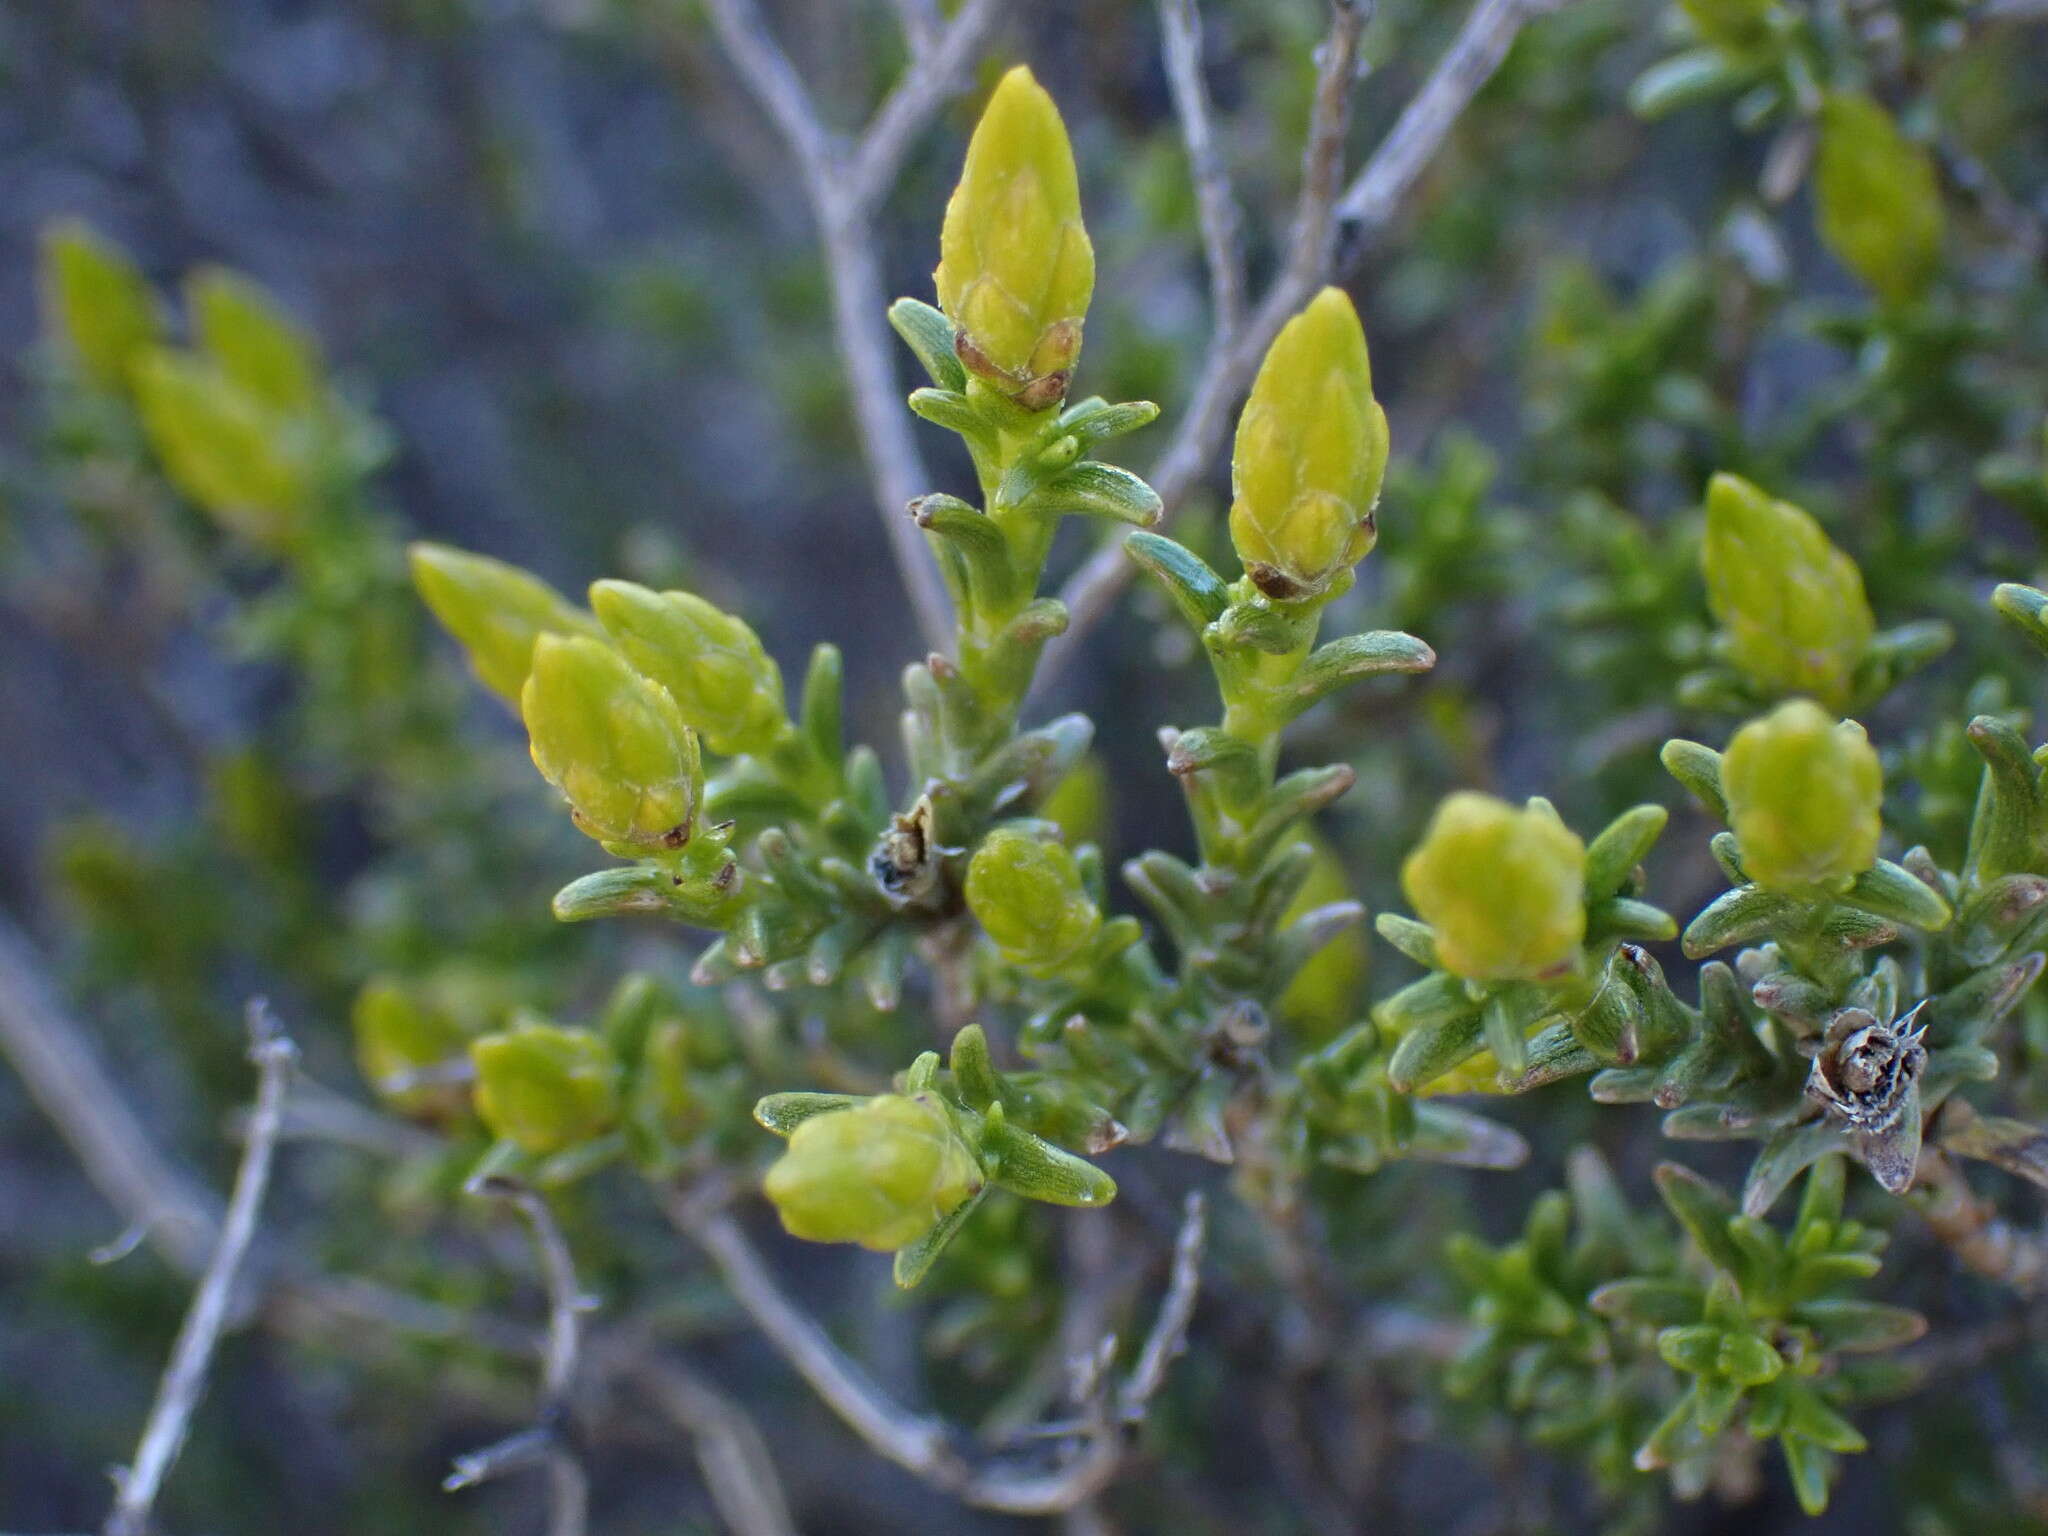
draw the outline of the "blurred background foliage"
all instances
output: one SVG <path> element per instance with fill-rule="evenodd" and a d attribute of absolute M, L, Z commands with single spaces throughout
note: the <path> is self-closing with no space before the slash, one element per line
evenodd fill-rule
<path fill-rule="evenodd" d="M 99 1047 L 161 1138 L 224 1181 L 223 1120 L 248 1094 L 238 1010 L 266 992 L 336 1096 L 365 1097 L 350 1017 L 385 1004 L 458 1040 L 532 1013 L 592 1019 L 629 966 L 681 987 L 690 955 L 651 926 L 556 926 L 545 903 L 583 857 L 528 766 L 516 726 L 473 690 L 405 585 L 401 539 L 432 536 L 519 562 L 573 592 L 598 574 L 690 588 L 747 615 L 787 672 L 820 639 L 846 645 L 850 735 L 893 752 L 896 674 L 919 649 L 858 463 L 816 241 L 790 167 L 688 0 L 20 0 L 0 9 L 0 653 L 0 906 L 52 954 Z M 1814 135 L 1795 85 L 1712 19 L 1745 6 L 1578 0 L 1527 30 L 1395 227 L 1350 276 L 1395 440 L 1378 548 L 1337 617 L 1420 634 L 1443 658 L 1433 676 L 1370 688 L 1305 724 L 1299 756 L 1355 763 L 1360 786 L 1324 823 L 1331 882 L 1384 909 L 1429 808 L 1451 786 L 1551 795 L 1575 826 L 1643 797 L 1677 805 L 1655 752 L 1675 732 L 1720 739 L 1745 707 L 1685 683 L 1712 662 L 1698 551 L 1702 487 L 1728 469 L 1808 508 L 1861 566 L 1879 626 L 1945 619 L 1957 644 L 1874 712 L 1901 831 L 1955 861 L 1981 769 L 1959 732 L 1971 712 L 2026 716 L 2041 688 L 1982 600 L 1992 580 L 2042 580 L 2048 519 L 2048 28 L 2011 6 L 1892 0 L 1788 3 L 1829 83 L 1870 92 L 1935 153 L 1942 215 L 1928 272 L 1892 273 L 1815 214 Z M 1145 1440 L 1154 1472 L 1105 1503 L 1112 1530 L 1589 1529 L 1597 1503 L 1577 1455 L 1516 1438 L 1483 1389 L 1446 1399 L 1403 1336 L 1463 1315 L 1445 1238 L 1509 1244 L 1573 1142 L 1596 1144 L 1646 1204 L 1655 1118 L 1593 1107 L 1565 1088 L 1502 1109 L 1539 1147 L 1524 1173 L 1318 1175 L 1323 1241 L 1343 1292 L 1391 1303 L 1312 1386 L 1276 1365 L 1256 1227 L 1223 1219 L 1211 1305 Z M 172 1529 L 425 1532 L 539 1529 L 520 1485 L 439 1495 L 446 1458 L 526 1412 L 528 1373 L 477 1346 L 345 1340 L 324 1351 L 249 1331 L 233 1340 L 165 1511 Z M 112 1221 L 14 1084 L 0 1075 L 0 1526 L 84 1529 L 145 1403 L 186 1287 L 153 1256 L 90 1264 Z M 1082 386 L 1178 410 L 1208 333 L 1194 200 L 1148 4 L 1046 0 L 1006 19 L 981 74 L 1027 59 L 1067 114 L 1101 267 Z M 313 521 L 281 545 L 205 517 L 144 410 L 51 338 L 50 228 L 131 255 L 166 315 L 196 316 L 221 269 L 261 284 L 304 349 L 272 403 L 319 489 Z M 1888 1295 L 1927 1310 L 1946 1349 L 1916 1393 L 1861 1421 L 1877 1449 L 1840 1488 L 1827 1530 L 2048 1531 L 2041 1327 L 1908 1234 L 1887 1259 Z M 860 1255 L 802 1249 L 796 1285 L 882 1375 L 974 1422 L 1028 1419 L 1074 1257 L 1057 1217 L 992 1199 L 911 1304 L 885 1295 Z M 867 1456 L 772 1364 L 670 1234 L 597 1184 L 563 1203 L 588 1286 L 677 1339 L 759 1413 L 804 1531 L 997 1530 Z M 271 1223 L 302 1255 L 457 1308 L 533 1308 L 517 1234 L 451 1195 L 463 1163 L 385 1146 L 294 1146 Z M 1060 808 L 1117 859 L 1187 839 L 1151 728 L 1203 713 L 1201 666 L 1157 595 L 1136 589 L 1045 703 L 1099 719 L 1099 766 Z M 1324 14 L 1312 0 L 1207 0 L 1209 74 L 1258 272 L 1286 229 Z M 776 29 L 835 121 L 857 122 L 904 63 L 891 8 L 864 0 L 789 0 Z M 598 1447 L 599 1530 L 664 1534 L 715 1528 L 688 1461 L 651 1432 Z M 877 230 L 890 292 L 928 296 L 936 226 L 978 91 L 925 135 Z M 1382 0 L 1354 110 L 1354 143 L 1374 143 L 1460 18 L 1433 0 Z M 1333 950 L 1290 999 L 1309 1039 L 1415 973 L 1385 946 Z M 1781 1479 L 1715 1504 L 1640 1507 L 1647 1528 L 1774 1530 L 1801 1520 Z M 1660 904 L 1690 914 L 1721 886 L 1693 811 L 1652 864 Z M 1121 1222 L 1171 1226 L 1173 1181 L 1152 1156 L 1120 1159 Z M 849 1041 L 797 1033 L 762 1049 L 828 1086 Z M 1225 563 L 1220 472 L 1182 515 L 1177 536 Z M 2017 1067 L 2048 1051 L 2048 1009 L 2035 1001 Z M 972 481 L 963 455 L 926 434 L 946 485 Z M 202 330 L 172 363 L 225 367 Z M 878 1039 L 917 1039 L 919 1025 L 873 1019 Z"/>

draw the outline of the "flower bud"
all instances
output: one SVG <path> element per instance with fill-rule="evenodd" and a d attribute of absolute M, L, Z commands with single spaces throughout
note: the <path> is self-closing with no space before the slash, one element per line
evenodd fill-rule
<path fill-rule="evenodd" d="M 244 276 L 214 267 L 192 276 L 185 290 L 196 338 L 201 348 L 229 380 L 267 408 L 287 413 L 306 413 L 318 404 L 324 392 L 321 362 L 316 342 L 263 290 Z"/>
<path fill-rule="evenodd" d="M 929 1097 L 885 1094 L 847 1108 L 811 1116 L 794 1129 L 784 1152 L 766 1174 L 764 1189 L 790 1234 L 814 1242 L 853 1242 L 877 1251 L 892 1251 L 912 1243 L 978 1191 L 984 1182 L 983 1170 L 944 1109 Z"/>
<path fill-rule="evenodd" d="M 309 487 L 306 471 L 286 442 L 284 423 L 260 401 L 214 367 L 193 356 L 160 349 L 142 356 L 133 373 L 143 426 L 165 474 L 175 488 L 235 534 L 271 548 L 287 542 L 302 520 Z"/>
<path fill-rule="evenodd" d="M 1255 586 L 1276 600 L 1314 597 L 1371 550 L 1376 536 L 1374 514 L 1388 457 L 1389 435 L 1384 411 L 1373 397 L 1366 339 L 1352 303 L 1341 290 L 1327 287 L 1282 328 L 1265 357 L 1238 423 L 1232 462 L 1233 502 L 1228 519 L 1232 541 Z"/>
<path fill-rule="evenodd" d="M 1888 304 L 1912 300 L 1924 290 L 1939 262 L 1944 220 L 1934 163 L 1925 149 L 1906 137 L 1883 107 L 1866 95 L 1835 91 L 1822 102 L 1815 182 L 1819 230 L 1825 244 Z"/>
<path fill-rule="evenodd" d="M 1875 627 L 1860 572 L 1850 557 L 1831 543 L 1815 519 L 1793 504 L 1774 499 L 1745 479 L 1726 473 L 1714 475 L 1708 487 L 1702 561 L 1710 608 L 1726 635 L 1732 662 L 1758 685 L 1780 693 L 1809 695 L 1838 710 L 1848 705 L 1857 668 L 1870 646 Z"/>
<path fill-rule="evenodd" d="M 966 882 L 967 903 L 986 932 L 1010 961 L 1038 974 L 1052 972 L 1080 957 L 1097 935 L 1102 914 L 1086 890 L 1074 859 L 1064 846 L 1015 831 L 997 829 L 986 837 L 970 861 Z"/>
<path fill-rule="evenodd" d="M 128 391 L 133 362 L 158 340 L 162 326 L 157 305 L 145 278 L 126 254 L 81 223 L 67 220 L 49 227 L 43 234 L 41 281 L 47 328 L 64 343 L 89 382 L 113 394 Z"/>
<path fill-rule="evenodd" d="M 401 1087 L 402 1080 L 463 1056 L 466 1042 L 463 1030 L 443 1012 L 431 1007 L 394 982 L 380 979 L 366 984 L 354 1000 L 352 1019 L 357 1065 L 365 1081 L 394 1108 L 407 1113 L 432 1113 L 460 1105 L 466 1097 L 458 1085 L 426 1083 Z"/>
<path fill-rule="evenodd" d="M 679 847 L 688 840 L 701 789 L 701 769 L 695 741 L 668 691 L 637 673 L 609 647 L 588 637 L 542 634 L 534 644 L 532 669 L 520 696 L 535 765 L 569 800 L 581 829 L 602 842 Z"/>
<path fill-rule="evenodd" d="M 1756 885 L 1785 894 L 1807 896 L 1840 893 L 1876 862 L 1881 828 L 1882 774 L 1878 756 L 1859 723 L 1839 720 L 1808 700 L 1793 700 L 1737 731 L 1722 758 L 1722 782 L 1744 872 Z"/>
<path fill-rule="evenodd" d="M 1680 0 L 1680 6 L 1703 40 L 1730 54 L 1747 57 L 1761 52 L 1771 41 L 1773 16 L 1777 9 L 1777 0 Z"/>
<path fill-rule="evenodd" d="M 958 328 L 955 348 L 964 366 L 1032 409 L 1044 409 L 1064 397 L 1068 377 L 1080 350 L 1083 323 L 1095 279 L 1092 247 L 1082 223 L 1077 174 L 1067 133 L 1055 105 L 1027 68 L 1019 65 L 1002 77 L 972 137 L 961 177 L 943 216 L 940 262 L 934 275 L 940 307 Z"/>
<path fill-rule="evenodd" d="M 535 639 L 542 634 L 589 634 L 595 630 L 591 620 L 545 581 L 516 566 L 448 546 L 419 541 L 408 548 L 414 587 L 437 620 L 463 647 L 481 683 L 516 707 L 531 667 Z"/>
<path fill-rule="evenodd" d="M 475 1108 L 494 1135 L 538 1156 L 554 1153 L 605 1133 L 617 1119 L 620 1067 L 604 1040 L 589 1031 L 563 1028 L 523 1019 L 513 1029 L 476 1039 L 469 1050 L 476 1071 Z"/>
<path fill-rule="evenodd" d="M 1447 796 L 1435 813 L 1421 843 L 1402 865 L 1402 889 L 1416 912 L 1433 930 L 1437 951 L 1446 969 L 1466 978 L 1491 981 L 1538 978 L 1567 963 L 1584 940 L 1584 845 L 1544 802 L 1533 800 L 1522 810 L 1486 794 L 1464 791 Z"/>
<path fill-rule="evenodd" d="M 691 593 L 676 591 L 658 593 L 629 582 L 608 579 L 591 586 L 591 608 L 627 661 L 639 672 L 666 688 L 684 717 L 713 751 L 726 755 L 765 752 L 788 727 L 780 672 L 748 625 Z"/>

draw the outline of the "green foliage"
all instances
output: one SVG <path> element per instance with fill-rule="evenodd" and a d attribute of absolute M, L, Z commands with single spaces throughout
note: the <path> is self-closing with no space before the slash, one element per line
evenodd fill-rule
<path fill-rule="evenodd" d="M 997 80 L 943 218 L 934 305 L 899 298 L 887 318 L 928 380 L 907 406 L 960 443 L 960 486 L 910 503 L 951 602 L 951 637 L 902 672 L 900 752 L 874 743 L 874 688 L 823 644 L 798 675 L 764 595 L 666 547 L 574 600 L 526 569 L 405 534 L 370 488 L 388 445 L 306 327 L 243 276 L 207 268 L 169 306 L 124 254 L 74 223 L 44 238 L 55 498 L 82 538 L 166 580 L 174 624 L 283 681 L 271 713 L 194 752 L 205 804 L 189 826 L 81 818 L 52 843 L 51 874 L 77 916 L 79 968 L 222 1107 L 240 1064 L 222 1040 L 224 976 L 285 977 L 310 1012 L 343 1019 L 399 1163 L 337 1183 L 354 1206 L 418 1232 L 480 1174 L 526 1178 L 653 1330 L 700 1304 L 637 1225 L 653 1209 L 759 1191 L 793 1237 L 891 1253 L 945 1397 L 965 1378 L 993 1446 L 1036 1409 L 1101 1230 L 1142 1238 L 1197 1156 L 1230 1169 L 1210 1312 L 1147 1434 L 1179 1478 L 1252 1387 L 1314 1404 L 1382 1395 L 1483 1458 L 1516 1436 L 1584 1474 L 1614 1529 L 1660 1529 L 1671 1495 L 1742 1494 L 1774 1457 L 1807 1513 L 1825 1508 L 1884 1399 L 1929 1422 L 1912 1342 L 1974 1316 L 1954 1267 L 2027 1290 L 2025 1233 L 1957 1171 L 1969 1161 L 2048 1187 L 2038 977 L 2048 961 L 2048 762 L 2024 706 L 2040 685 L 1997 622 L 2048 652 L 2035 537 L 2047 526 L 2038 280 L 1982 253 L 2029 218 L 1958 145 L 1967 115 L 1940 83 L 1974 45 L 1955 7 L 1677 0 L 1630 95 L 1652 130 L 1597 115 L 1622 8 L 1573 7 L 1519 51 L 1453 155 L 1499 160 L 1482 208 L 1450 188 L 1371 286 L 1379 381 L 1401 424 L 1484 400 L 1490 431 L 1395 446 L 1353 298 L 1325 286 L 1243 368 L 1227 510 L 1166 461 L 1179 506 L 1103 455 L 1161 411 L 1075 391 L 1086 320 L 1090 362 L 1203 399 L 1183 337 L 1157 334 L 1139 246 L 1195 203 L 1139 200 L 1086 230 L 1074 144 L 1051 97 L 1021 65 Z M 1568 218 L 1618 137 L 1694 134 L 1761 178 L 1700 214 L 1697 249 L 1620 271 L 1602 239 L 1510 289 L 1526 241 Z M 1039 712 L 1040 662 L 1071 625 L 1057 588 L 1088 537 L 1123 550 L 1160 632 L 1104 630 L 1076 696 L 1116 701 L 1109 741 L 1086 715 Z M 825 286 L 763 256 L 763 277 L 809 329 L 746 353 L 796 397 L 811 469 L 844 481 L 846 393 L 822 375 Z M 1647 1211 L 1621 1192 L 1653 1137 L 1753 1144 L 1736 1194 L 1664 1162 Z M 1487 1202 L 1426 1164 L 1503 1171 L 1549 1179 L 1514 1238 L 1482 1241 Z M 1240 90 L 1294 122 L 1304 81 L 1268 74 L 1289 18 L 1247 13 Z M 526 728 L 542 791 L 428 638 L 420 602 Z M 1423 1318 L 1441 1373 L 1379 1359 L 1380 1309 L 1439 1308 L 1448 1281 L 1463 1311 Z M 441 1252 L 373 1261 L 460 1308 L 483 1291 L 474 1269 Z M 1464 346 L 1425 344 L 1424 329 L 1497 281 Z M 717 352 L 723 303 L 693 300 L 687 345 Z M 1154 665 L 1201 658 L 1214 705 Z M 1163 776 L 1125 750 L 1137 726 L 1159 727 Z M 336 875 L 334 825 L 366 844 Z M 1171 781 L 1188 825 L 1159 829 Z"/>

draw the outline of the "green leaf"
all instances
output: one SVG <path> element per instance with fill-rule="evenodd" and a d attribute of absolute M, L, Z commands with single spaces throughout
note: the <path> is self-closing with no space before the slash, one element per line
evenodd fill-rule
<path fill-rule="evenodd" d="M 1177 542 L 1162 535 L 1140 532 L 1130 535 L 1123 544 L 1126 553 L 1159 580 L 1183 618 L 1198 632 L 1221 616 L 1229 604 L 1228 590 L 1221 578 L 1198 556 Z"/>
<path fill-rule="evenodd" d="M 920 1283 L 945 1247 L 961 1229 L 987 1195 L 986 1185 L 949 1211 L 922 1236 L 895 1252 L 892 1263 L 893 1282 L 901 1289 L 910 1289 Z"/>
<path fill-rule="evenodd" d="M 1653 1175 L 1663 1201 L 1709 1259 L 1719 1269 L 1732 1276 L 1743 1269 L 1743 1255 L 1729 1234 L 1728 1223 L 1736 1213 L 1733 1201 L 1709 1181 L 1685 1166 L 1667 1162 L 1658 1165 Z"/>
<path fill-rule="evenodd" d="M 1033 1200 L 1070 1207 L 1097 1207 L 1108 1204 L 1116 1195 L 1115 1180 L 1094 1165 L 1008 1123 L 999 1103 L 991 1110 L 982 1133 L 982 1150 L 993 1181 L 1007 1190 Z"/>
<path fill-rule="evenodd" d="M 966 389 L 966 373 L 955 352 L 955 327 L 943 312 L 932 306 L 907 297 L 898 299 L 887 311 L 890 324 L 912 351 L 938 389 L 958 393 Z"/>
<path fill-rule="evenodd" d="M 1039 515 L 1082 515 L 1104 517 L 1145 528 L 1159 521 L 1164 507 L 1157 493 L 1138 476 L 1120 467 L 1085 460 L 1059 472 L 1028 496 L 1021 504 L 1023 509 Z"/>
<path fill-rule="evenodd" d="M 762 1097 L 753 1108 L 753 1117 L 762 1127 L 786 1138 L 803 1122 L 817 1115 L 844 1110 L 864 1101 L 860 1096 L 834 1093 L 804 1092 L 781 1092 Z"/>

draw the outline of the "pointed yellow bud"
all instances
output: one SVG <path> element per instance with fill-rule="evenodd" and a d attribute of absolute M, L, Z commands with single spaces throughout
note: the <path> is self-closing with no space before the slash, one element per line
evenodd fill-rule
<path fill-rule="evenodd" d="M 964 366 L 1032 409 L 1045 409 L 1061 400 L 1081 345 L 1082 328 L 1094 281 L 1094 254 L 1082 221 L 1076 168 L 1067 134 L 1057 108 L 1026 66 L 1017 66 L 1001 79 L 970 141 L 963 172 L 945 212 L 935 281 L 940 306 L 957 327 L 956 349 Z"/>
<path fill-rule="evenodd" d="M 1495 981 L 1539 978 L 1570 961 L 1585 938 L 1584 883 L 1585 847 L 1545 802 L 1534 800 L 1519 809 L 1491 796 L 1470 791 L 1451 794 L 1438 806 L 1422 841 L 1402 865 L 1401 887 L 1418 916 L 1432 927 L 1437 952 L 1447 970 L 1470 979 Z"/>
<path fill-rule="evenodd" d="M 160 348 L 141 357 L 133 373 L 144 429 L 168 479 L 181 492 L 233 533 L 269 548 L 288 543 L 302 521 L 310 489 L 307 472 L 286 440 L 286 424 L 257 399 L 216 368 L 191 355 Z"/>
<path fill-rule="evenodd" d="M 128 391 L 133 361 L 160 338 L 160 313 L 147 282 L 127 255 L 79 221 L 65 220 L 46 229 L 42 241 L 41 287 L 47 327 L 63 342 L 90 383 L 115 394 Z"/>
<path fill-rule="evenodd" d="M 1737 731 L 1721 761 L 1721 780 L 1745 874 L 1760 886 L 1795 896 L 1838 894 L 1877 862 L 1881 829 L 1882 773 L 1879 759 L 1860 723 L 1837 719 L 1808 700 L 1793 700 Z"/>
<path fill-rule="evenodd" d="M 1702 563 L 1711 611 L 1725 632 L 1731 661 L 1754 682 L 1776 693 L 1809 695 L 1838 710 L 1848 706 L 1858 665 L 1867 652 L 1876 628 L 1859 569 L 1850 557 L 1831 543 L 1815 519 L 1793 504 L 1771 498 L 1757 486 L 1732 474 L 1717 474 L 1708 489 Z"/>
<path fill-rule="evenodd" d="M 411 545 L 408 552 L 414 586 L 435 618 L 463 647 L 482 684 L 516 706 L 530 669 L 535 641 L 540 634 L 595 634 L 594 622 L 546 582 L 517 566 L 448 546 L 422 542 Z"/>
<path fill-rule="evenodd" d="M 535 641 L 531 671 L 520 696 L 535 766 L 569 799 L 580 828 L 601 842 L 675 848 L 688 841 L 701 790 L 701 769 L 695 740 L 666 689 L 638 674 L 608 646 L 588 638 L 543 634 Z"/>
<path fill-rule="evenodd" d="M 1924 148 L 1905 136 L 1881 104 L 1864 95 L 1836 91 L 1822 103 L 1815 186 L 1820 234 L 1830 249 L 1886 302 L 1896 304 L 1916 298 L 1925 288 L 1939 263 L 1944 219 L 1934 162 Z"/>
<path fill-rule="evenodd" d="M 238 387 L 267 407 L 284 413 L 305 413 L 318 404 L 324 390 L 319 350 L 311 336 L 282 310 L 268 293 L 244 276 L 218 267 L 198 271 L 186 284 L 185 293 L 198 345 Z"/>
<path fill-rule="evenodd" d="M 897 1250 L 915 1241 L 982 1187 L 984 1177 L 980 1165 L 943 1108 L 925 1096 L 885 1095 L 806 1119 L 791 1133 L 786 1150 L 765 1176 L 764 1189 L 791 1235 L 816 1242 L 853 1242 L 877 1251 Z"/>
<path fill-rule="evenodd" d="M 788 729 L 781 674 L 748 624 L 692 594 L 678 591 L 658 593 L 630 582 L 606 579 L 591 586 L 591 608 L 633 668 L 667 688 L 685 718 L 714 752 L 726 755 L 765 752 Z"/>
<path fill-rule="evenodd" d="M 1316 597 L 1371 549 L 1376 536 L 1374 515 L 1390 447 L 1385 413 L 1373 397 L 1365 333 L 1346 294 L 1327 287 L 1279 331 L 1261 366 L 1238 424 L 1232 463 L 1234 499 L 1228 520 L 1233 543 L 1255 585 L 1270 597 L 1283 600 Z"/>

